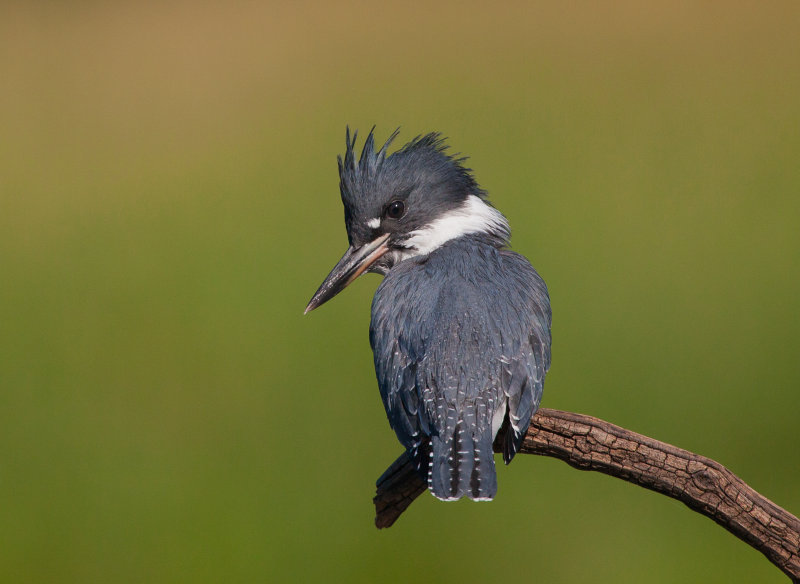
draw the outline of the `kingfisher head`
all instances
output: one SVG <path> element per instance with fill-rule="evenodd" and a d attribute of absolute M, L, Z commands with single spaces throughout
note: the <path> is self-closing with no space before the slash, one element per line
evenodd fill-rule
<path fill-rule="evenodd" d="M 357 132 L 352 137 L 347 129 L 345 157 L 338 157 L 341 195 L 344 207 L 345 222 L 350 246 L 309 302 L 306 313 L 319 306 L 337 294 L 362 273 L 369 271 L 385 274 L 395 265 L 410 258 L 429 254 L 450 240 L 467 235 L 481 234 L 500 246 L 507 244 L 510 234 L 508 223 L 504 216 L 488 203 L 487 197 L 463 163 L 465 159 L 448 154 L 444 139 L 437 132 L 416 138 L 392 154 L 387 156 L 387 149 L 399 133 L 396 129 L 379 150 L 374 150 L 374 127 L 366 139 L 358 160 L 355 151 Z"/>

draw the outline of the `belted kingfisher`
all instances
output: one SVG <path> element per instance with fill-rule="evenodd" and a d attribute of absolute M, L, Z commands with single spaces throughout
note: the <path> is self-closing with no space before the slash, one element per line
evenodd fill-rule
<path fill-rule="evenodd" d="M 372 130 L 367 138 L 358 161 L 355 154 L 356 132 L 351 140 L 348 127 L 344 159 L 337 157 L 349 248 L 310 300 L 306 313 L 328 301 L 365 271 L 384 275 L 372 301 L 370 338 L 378 384 L 389 422 L 434 496 L 445 501 L 465 497 L 475 500 L 491 500 L 498 491 L 492 445 L 501 428 L 506 432 L 502 444 L 504 462 L 508 464 L 520 447 L 531 418 L 539 406 L 550 360 L 551 312 L 546 284 L 524 257 L 507 249 L 511 233 L 506 218 L 492 206 L 462 159 L 448 154 L 444 139 L 437 132 L 418 137 L 387 157 L 387 150 L 400 130 L 396 130 L 376 153 Z"/>

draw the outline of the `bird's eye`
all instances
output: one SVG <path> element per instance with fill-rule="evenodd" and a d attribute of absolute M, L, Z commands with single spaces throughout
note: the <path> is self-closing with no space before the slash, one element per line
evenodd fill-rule
<path fill-rule="evenodd" d="M 390 203 L 388 207 L 386 212 L 388 217 L 394 219 L 400 219 L 404 215 L 405 209 L 405 204 L 401 201 L 397 200 Z"/>

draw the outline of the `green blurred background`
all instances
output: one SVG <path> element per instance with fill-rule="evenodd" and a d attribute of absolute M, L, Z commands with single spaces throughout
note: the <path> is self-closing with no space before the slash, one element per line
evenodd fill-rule
<path fill-rule="evenodd" d="M 603 475 L 578 472 L 553 459 L 524 456 L 500 471 L 500 495 L 492 504 L 443 504 L 425 495 L 387 532 L 372 527 L 374 481 L 400 451 L 377 394 L 367 337 L 370 299 L 379 278 L 366 276 L 321 310 L 303 318 L 305 303 L 346 247 L 335 157 L 343 149 L 345 124 L 364 130 L 377 123 L 379 141 L 400 125 L 403 140 L 434 129 L 444 132 L 514 227 L 513 247 L 530 258 L 549 284 L 554 313 L 553 361 L 543 405 L 586 413 L 717 459 L 781 506 L 800 513 L 800 339 L 800 8 L 796 2 L 615 4 L 425 3 L 86 2 L 5 2 L 0 11 L 0 572 L 8 582 L 536 581 L 541 582 L 784 582 L 781 573 L 747 545 L 677 502 Z"/>

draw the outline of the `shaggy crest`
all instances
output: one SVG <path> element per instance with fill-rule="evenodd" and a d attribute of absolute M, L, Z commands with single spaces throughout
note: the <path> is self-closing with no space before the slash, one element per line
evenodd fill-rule
<path fill-rule="evenodd" d="M 356 164 L 355 146 L 358 135 L 358 130 L 354 132 L 351 141 L 349 125 L 346 129 L 346 148 L 344 162 L 341 156 L 337 157 L 340 176 L 343 180 L 346 174 L 356 179 L 363 175 L 374 175 L 380 167 L 385 159 L 388 148 L 399 133 L 399 127 L 392 133 L 378 152 L 374 151 L 374 133 L 375 125 L 371 130 L 364 144 L 359 161 Z"/>
<path fill-rule="evenodd" d="M 444 137 L 436 131 L 422 136 L 418 136 L 388 157 L 386 152 L 399 133 L 399 127 L 394 131 L 379 150 L 375 152 L 374 125 L 363 145 L 360 157 L 357 161 L 355 147 L 358 134 L 357 129 L 351 137 L 349 126 L 346 129 L 346 147 L 344 158 L 337 156 L 342 199 L 345 204 L 360 187 L 364 188 L 373 181 L 388 161 L 394 166 L 406 166 L 416 163 L 421 167 L 430 170 L 438 169 L 450 175 L 455 184 L 471 194 L 476 195 L 485 200 L 488 196 L 479 186 L 471 174 L 471 170 L 462 164 L 468 158 L 446 153 L 448 146 Z"/>

